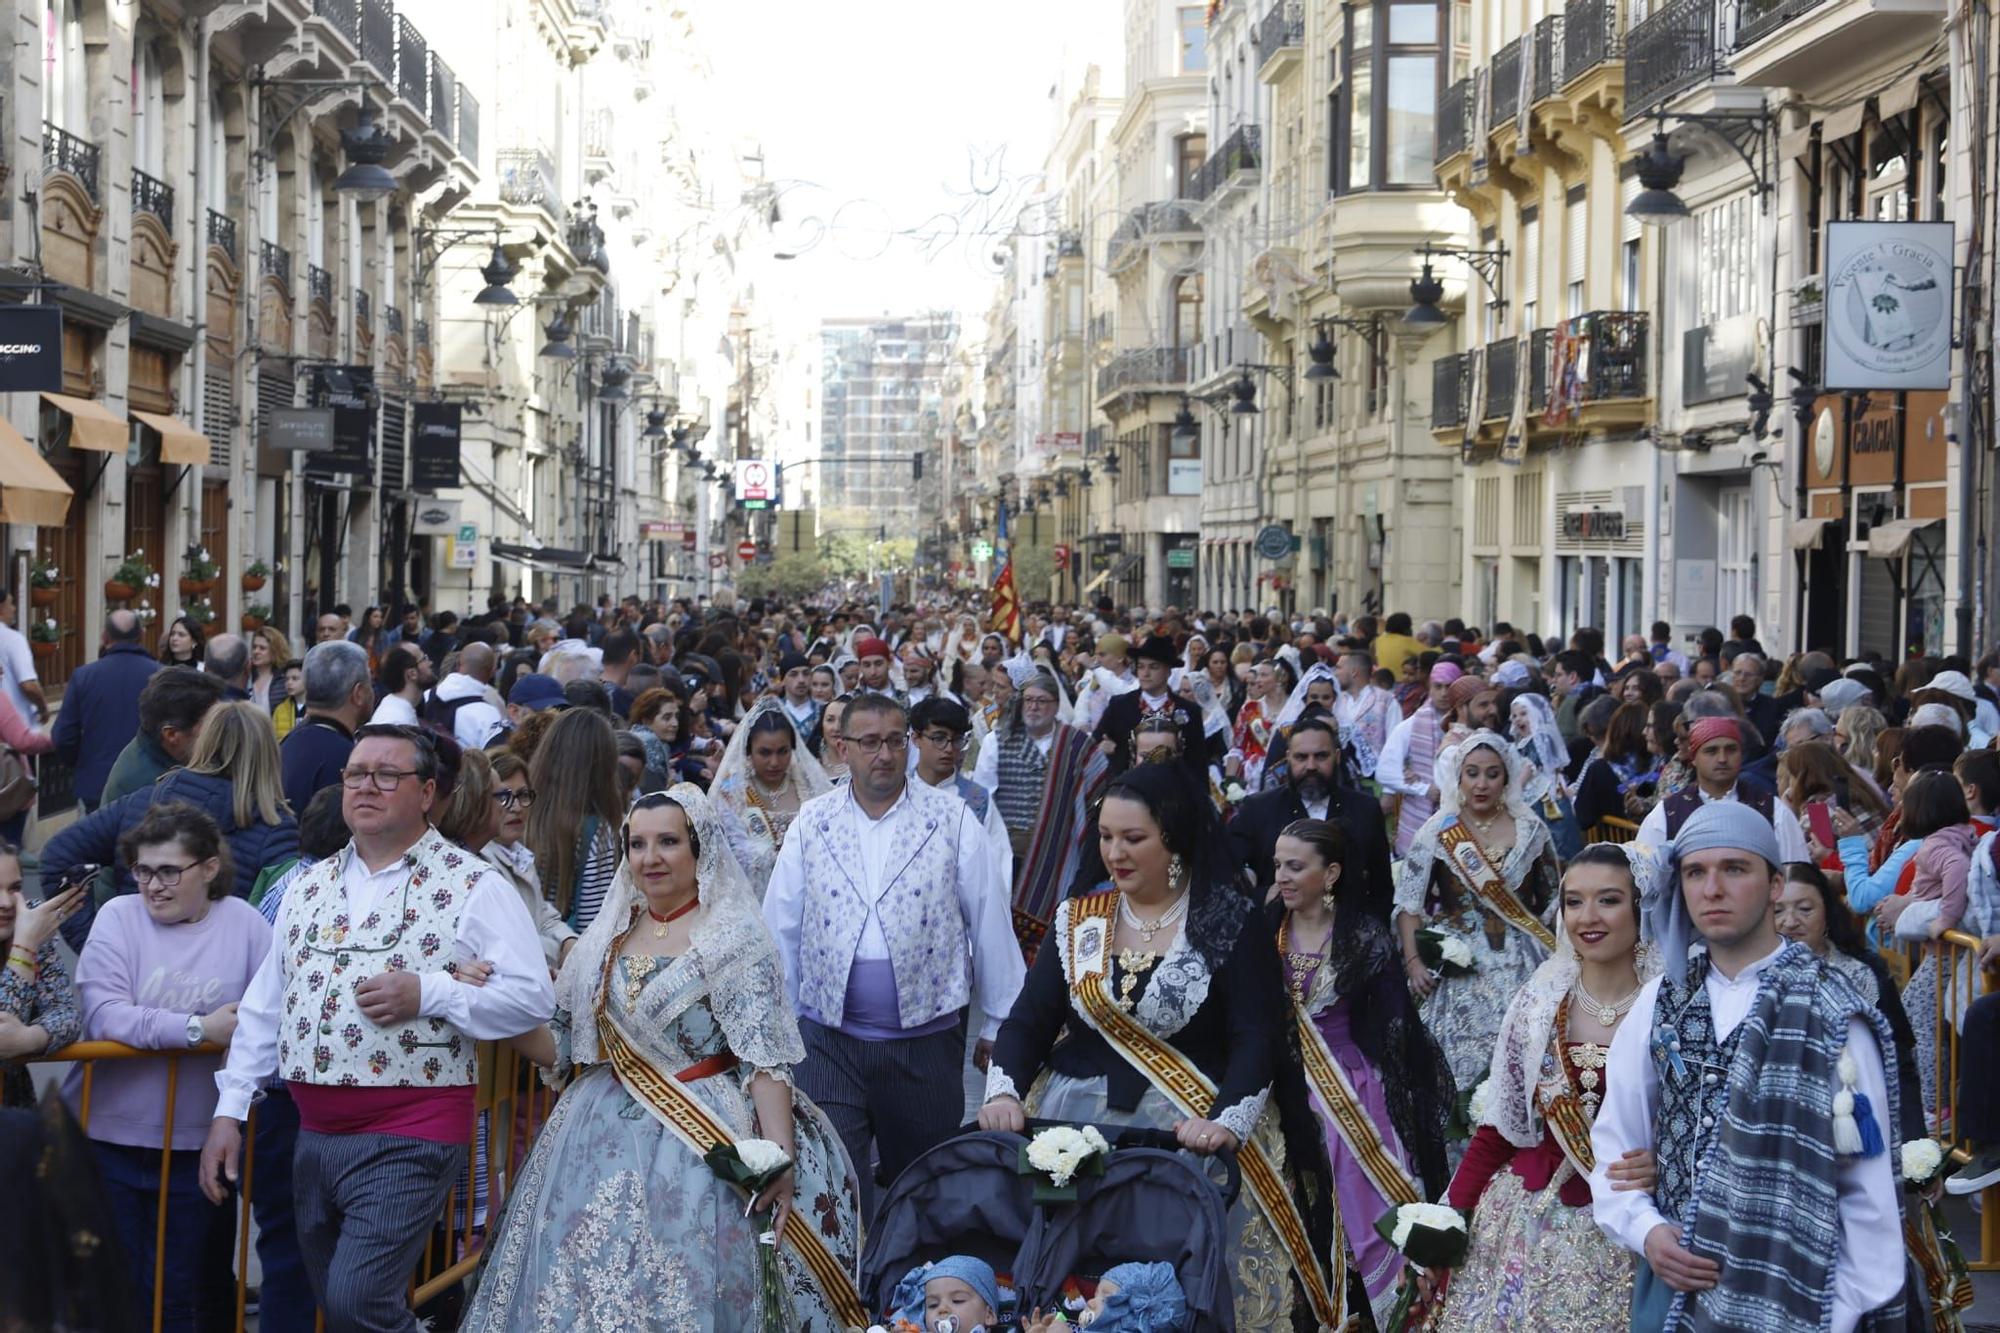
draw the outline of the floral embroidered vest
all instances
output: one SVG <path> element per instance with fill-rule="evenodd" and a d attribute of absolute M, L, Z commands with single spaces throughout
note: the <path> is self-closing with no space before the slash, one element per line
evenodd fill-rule
<path fill-rule="evenodd" d="M 890 953 L 902 1026 L 913 1029 L 965 1007 L 970 1000 L 968 925 L 961 910 L 956 883 L 960 821 L 972 817 L 964 802 L 953 794 L 913 780 L 907 784 L 903 805 L 890 817 L 898 821 L 881 871 L 884 890 L 873 901 Z M 798 989 L 801 1005 L 830 1027 L 843 1022 L 847 981 L 871 906 L 853 822 L 866 816 L 842 808 L 855 798 L 843 788 L 811 800 L 800 810 L 789 836 L 800 840 L 805 883 L 802 905 Z"/>
<path fill-rule="evenodd" d="M 478 878 L 492 867 L 429 829 L 404 857 L 407 879 L 361 921 L 351 921 L 342 881 L 353 845 L 311 867 L 286 895 L 277 928 L 286 952 L 287 977 L 279 1030 L 279 1073 L 287 1081 L 330 1086 L 416 1087 L 476 1084 L 475 1042 L 443 1019 L 423 1018 L 380 1026 L 361 1015 L 354 991 L 363 980 L 384 971 L 440 972 L 451 958 L 460 920 Z"/>

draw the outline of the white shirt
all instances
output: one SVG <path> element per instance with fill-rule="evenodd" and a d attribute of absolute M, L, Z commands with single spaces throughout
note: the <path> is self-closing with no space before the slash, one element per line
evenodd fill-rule
<path fill-rule="evenodd" d="M 972 990 L 984 1019 L 979 1039 L 992 1040 L 1010 1011 L 1025 977 L 1025 967 L 1011 921 L 1011 883 L 995 879 L 983 830 L 969 817 L 959 822 L 954 889 L 966 933 L 965 941 L 952 941 L 956 947 L 969 947 L 973 969 Z M 875 904 L 887 886 L 882 877 L 899 816 L 908 807 L 907 787 L 881 819 L 869 818 L 847 785 L 836 807 L 837 817 L 850 821 L 860 854 L 859 887 L 870 903 L 854 958 L 855 962 L 890 958 L 887 941 Z M 803 849 L 805 837 L 789 837 L 781 847 L 766 892 L 762 914 L 774 937 L 785 971 L 787 1000 L 798 1009 L 799 938 L 802 928 L 807 871 Z"/>
<path fill-rule="evenodd" d="M 405 698 L 397 693 L 384 696 L 370 718 L 369 725 L 418 725 L 418 717 L 414 706 Z"/>
<path fill-rule="evenodd" d="M 1412 775 L 1407 772 L 1410 738 L 1417 714 L 1413 714 L 1393 726 L 1379 754 L 1373 776 L 1384 792 L 1421 797 L 1426 796 L 1433 781 L 1430 773 Z"/>
<path fill-rule="evenodd" d="M 24 720 L 32 726 L 40 719 L 40 713 L 21 688 L 21 682 L 38 680 L 32 652 L 26 637 L 12 626 L 0 621 L 0 690 L 4 690 L 7 698 Z"/>
<path fill-rule="evenodd" d="M 1645 1238 L 1657 1226 L 1670 1223 L 1645 1190 L 1612 1191 L 1607 1168 L 1630 1149 L 1652 1149 L 1659 1080 L 1650 1049 L 1660 978 L 1647 982 L 1618 1030 L 1607 1056 L 1607 1091 L 1591 1132 L 1596 1165 L 1590 1175 L 1594 1220 L 1609 1238 L 1643 1257 Z M 1862 1315 L 1884 1304 L 1903 1288 L 1903 1273 L 1894 1149 L 1872 1158 L 1841 1157 L 1836 1166 L 1837 1209 L 1840 1230 L 1832 1306 L 1832 1333 L 1851 1333 Z M 1711 965 L 1704 982 L 1717 1039 L 1722 1042 L 1746 1019 L 1757 997 L 1761 977 L 1782 950 L 1781 945 L 1731 979 Z M 1866 1096 L 1877 1116 L 1886 1116 L 1889 1101 L 1882 1058 L 1871 1027 L 1859 1016 L 1849 1019 L 1846 1043 L 1857 1069 L 1856 1092 Z M 1895 1242 L 1888 1262 L 1881 1254 L 1885 1236 Z M 1881 1125 L 1893 1145 L 1895 1125 Z"/>
<path fill-rule="evenodd" d="M 490 961 L 495 967 L 483 988 L 464 985 L 442 970 L 420 973 L 419 1018 L 441 1018 L 474 1040 L 499 1040 L 529 1032 L 552 1017 L 556 997 L 535 925 L 514 886 L 495 869 L 479 873 L 460 919 L 452 957 Z M 224 1066 L 215 1076 L 220 1095 L 215 1115 L 245 1120 L 255 1092 L 278 1070 L 279 1028 L 286 985 L 286 947 L 282 928 L 239 1003 L 238 1022 Z M 402 887 L 409 870 L 400 856 L 379 871 L 370 872 L 351 844 L 341 854 L 346 860 L 342 884 L 351 917 L 358 920 Z"/>
<path fill-rule="evenodd" d="M 451 673 L 438 683 L 433 693 L 440 701 L 450 702 L 465 698 L 474 699 L 459 708 L 454 716 L 454 737 L 463 748 L 483 748 L 505 725 L 505 720 L 499 709 L 485 699 L 487 688 L 483 682 L 462 673 Z"/>
<path fill-rule="evenodd" d="M 1772 821 L 1778 844 L 1781 860 L 1787 864 L 1812 861 L 1797 814 L 1780 798 L 1774 795 Z M 1657 847 L 1667 847 L 1671 841 L 1667 834 L 1667 804 L 1662 800 L 1645 816 L 1635 840 Z M 1738 801 L 1738 787 L 1732 786 L 1730 792 L 1720 797 L 1712 797 L 1697 788 L 1701 803 L 1706 804 L 1714 800 Z"/>
<path fill-rule="evenodd" d="M 1330 798 L 1314 802 L 1301 799 L 1301 804 L 1310 818 L 1320 821 L 1328 820 L 1330 807 Z"/>
<path fill-rule="evenodd" d="M 983 825 L 989 845 L 989 852 L 998 870 L 997 881 L 1011 890 L 1013 871 L 1013 853 L 1009 834 L 996 802 L 990 799 L 990 792 L 983 821 Z M 957 796 L 955 774 L 942 783 L 930 784 L 936 789 Z"/>
<path fill-rule="evenodd" d="M 997 795 L 999 776 L 999 745 L 995 743 L 981 746 L 972 775 L 973 780 L 986 788 L 989 793 Z M 1051 751 L 1055 732 L 1053 726 L 1048 733 L 1040 737 L 1028 736 L 1046 760 Z"/>

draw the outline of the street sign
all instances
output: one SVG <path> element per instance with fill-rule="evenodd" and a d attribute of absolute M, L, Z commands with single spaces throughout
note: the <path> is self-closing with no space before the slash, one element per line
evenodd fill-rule
<path fill-rule="evenodd" d="M 746 539 L 739 543 L 736 550 L 739 561 L 746 564 L 751 563 L 757 556 L 757 547 L 754 541 Z"/>
<path fill-rule="evenodd" d="M 994 553 L 992 543 L 982 539 L 972 543 L 971 552 L 973 559 L 977 562 L 983 562 L 991 559 Z"/>
<path fill-rule="evenodd" d="M 772 466 L 767 459 L 737 459 L 734 466 L 735 497 L 738 501 L 767 503 L 774 497 L 775 482 Z"/>
<path fill-rule="evenodd" d="M 1195 562 L 1195 551 L 1193 547 L 1184 546 L 1169 549 L 1166 553 L 1166 566 L 1170 569 L 1193 569 Z"/>
<path fill-rule="evenodd" d="M 1291 554 L 1293 549 L 1291 535 L 1282 525 L 1272 524 L 1261 529 L 1255 539 L 1255 548 L 1258 555 L 1265 559 L 1275 561 L 1283 559 Z"/>
<path fill-rule="evenodd" d="M 459 524 L 454 537 L 449 541 L 448 566 L 453 569 L 472 570 L 478 567 L 480 555 L 478 526 L 474 524 Z"/>
<path fill-rule="evenodd" d="M 720 569 L 724 567 L 726 563 L 726 557 L 720 552 L 712 552 L 709 557 L 709 564 L 711 569 Z"/>
<path fill-rule="evenodd" d="M 695 552 L 698 547 L 698 534 L 694 529 L 690 528 L 684 530 L 681 534 L 682 549 L 686 552 Z"/>

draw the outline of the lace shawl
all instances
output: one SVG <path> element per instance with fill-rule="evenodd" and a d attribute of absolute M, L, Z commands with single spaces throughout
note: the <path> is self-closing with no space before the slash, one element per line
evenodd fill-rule
<path fill-rule="evenodd" d="M 698 876 L 700 905 L 691 918 L 690 952 L 706 984 L 710 1006 L 731 1051 L 750 1068 L 782 1073 L 805 1058 L 797 1022 L 784 998 L 783 979 L 776 946 L 759 912 L 757 897 L 736 860 L 710 798 L 691 784 L 681 783 L 666 793 L 686 814 L 699 845 Z M 603 1060 L 597 1017 L 605 969 L 646 902 L 624 862 L 595 921 L 578 942 L 556 982 L 558 1018 L 568 1017 L 572 1061 L 579 1066 Z"/>
<path fill-rule="evenodd" d="M 1507 773 L 1505 807 L 1516 823 L 1516 841 L 1498 868 L 1505 883 L 1517 891 L 1529 868 L 1549 842 L 1549 829 L 1526 805 L 1522 791 L 1525 762 L 1513 746 L 1491 731 L 1480 731 L 1438 753 L 1433 779 L 1440 792 L 1439 810 L 1417 831 L 1405 856 L 1394 864 L 1395 910 L 1423 917 L 1434 864 L 1446 858 L 1439 846 L 1439 835 L 1448 820 L 1457 818 L 1461 801 L 1459 775 L 1464 756 L 1483 747 L 1500 757 Z"/>
<path fill-rule="evenodd" d="M 1563 777 L 1570 759 L 1553 710 L 1547 699 L 1530 692 L 1516 696 L 1512 706 L 1526 711 L 1530 717 L 1530 727 L 1527 735 L 1518 739 L 1518 751 L 1532 768 L 1524 779 L 1524 798 L 1531 804 L 1539 804 L 1553 790 L 1558 797 L 1571 796 Z"/>
<path fill-rule="evenodd" d="M 1556 924 L 1557 951 L 1540 965 L 1510 1003 L 1496 1039 L 1484 1120 L 1516 1147 L 1532 1148 L 1543 1140 L 1541 1097 L 1562 1090 L 1563 1071 L 1545 1061 L 1562 1001 L 1572 991 L 1580 974 L 1580 962 L 1558 909 Z M 1621 845 L 1631 865 L 1635 886 L 1635 904 L 1658 885 L 1666 870 L 1652 849 L 1636 843 Z M 1661 974 L 1659 951 L 1642 938 L 1634 960 L 1640 985 Z"/>
<path fill-rule="evenodd" d="M 797 791 L 799 807 L 832 789 L 833 784 L 822 765 L 809 750 L 795 720 L 777 699 L 765 699 L 756 704 L 733 732 L 710 789 L 727 840 L 760 896 L 767 882 L 778 851 L 777 839 L 758 834 L 750 817 L 750 788 L 755 779 L 748 754 L 753 722 L 763 713 L 775 712 L 793 728 L 794 744 L 787 780 Z"/>

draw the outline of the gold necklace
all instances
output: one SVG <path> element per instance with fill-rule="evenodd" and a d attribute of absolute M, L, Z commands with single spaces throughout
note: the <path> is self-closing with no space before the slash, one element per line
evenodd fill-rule
<path fill-rule="evenodd" d="M 1159 954 L 1127 949 L 1118 951 L 1117 960 L 1121 973 L 1119 981 L 1117 1002 L 1122 1009 L 1131 1012 L 1135 1004 L 1135 994 L 1140 983 L 1158 961 Z"/>
<path fill-rule="evenodd" d="M 1466 821 L 1472 825 L 1475 831 L 1482 836 L 1489 832 L 1499 820 L 1501 816 L 1497 813 L 1483 821 L 1468 810 L 1463 812 Z"/>
<path fill-rule="evenodd" d="M 1579 977 L 1575 985 L 1575 990 L 1587 1009 L 1601 1026 L 1608 1028 L 1615 1026 L 1632 1007 L 1643 987 L 1643 983 L 1620 1000 L 1610 1003 L 1602 1001 L 1593 996 Z"/>

